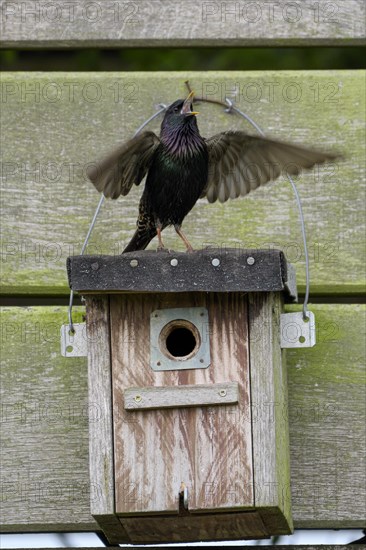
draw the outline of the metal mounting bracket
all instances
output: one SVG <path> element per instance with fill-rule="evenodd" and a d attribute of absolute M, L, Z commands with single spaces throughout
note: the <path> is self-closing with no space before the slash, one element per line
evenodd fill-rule
<path fill-rule="evenodd" d="M 280 322 L 281 344 L 281 348 L 287 349 L 288 348 L 297 348 L 312 347 L 316 344 L 315 322 L 315 318 L 313 313 L 307 310 L 308 320 L 304 320 L 302 312 L 287 313 L 281 314 Z"/>
<path fill-rule="evenodd" d="M 150 360 L 151 368 L 156 371 L 195 369 L 208 368 L 210 363 L 209 323 L 208 310 L 202 307 L 192 307 L 190 308 L 173 308 L 156 310 L 151 313 L 150 320 Z M 191 332 L 195 342 L 190 353 L 185 356 L 173 356 L 166 347 L 167 336 L 176 328 L 185 328 L 187 332 Z"/>
<path fill-rule="evenodd" d="M 69 324 L 61 326 L 61 352 L 62 356 L 67 357 L 82 357 L 87 356 L 87 348 L 86 327 L 86 323 L 73 323 L 74 332 L 71 332 Z"/>

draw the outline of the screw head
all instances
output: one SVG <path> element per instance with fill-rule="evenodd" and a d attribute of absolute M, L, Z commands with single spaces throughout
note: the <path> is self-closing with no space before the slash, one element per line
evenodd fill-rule
<path fill-rule="evenodd" d="M 220 265 L 220 259 L 216 258 L 214 258 L 211 263 L 212 263 L 213 266 L 216 267 Z"/>
<path fill-rule="evenodd" d="M 255 259 L 251 256 L 250 255 L 247 259 L 247 264 L 249 265 L 253 265 L 255 263 Z"/>
<path fill-rule="evenodd" d="M 136 395 L 134 398 L 135 402 L 137 402 L 137 403 L 142 401 L 142 396 L 140 395 Z"/>
<path fill-rule="evenodd" d="M 176 267 L 178 264 L 178 260 L 175 258 L 173 258 L 170 262 L 171 266 Z"/>
<path fill-rule="evenodd" d="M 227 393 L 226 389 L 222 389 L 219 391 L 219 395 L 222 397 L 224 397 L 228 394 Z"/>
<path fill-rule="evenodd" d="M 99 268 L 99 264 L 96 262 L 92 264 L 91 265 L 92 270 L 98 270 Z"/>
<path fill-rule="evenodd" d="M 130 262 L 130 266 L 133 267 L 137 267 L 138 265 L 138 260 L 136 259 L 132 259 Z"/>

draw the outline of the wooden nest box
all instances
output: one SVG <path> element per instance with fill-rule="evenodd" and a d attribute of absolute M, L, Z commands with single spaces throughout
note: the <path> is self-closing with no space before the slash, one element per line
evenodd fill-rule
<path fill-rule="evenodd" d="M 280 345 L 280 317 L 284 296 L 295 297 L 296 291 L 292 269 L 280 251 L 208 249 L 189 254 L 145 251 L 115 256 L 76 256 L 68 259 L 69 286 L 86 298 L 89 383 L 90 437 L 91 512 L 111 543 L 156 543 L 267 538 L 271 535 L 291 533 L 290 489 L 286 370 Z"/>

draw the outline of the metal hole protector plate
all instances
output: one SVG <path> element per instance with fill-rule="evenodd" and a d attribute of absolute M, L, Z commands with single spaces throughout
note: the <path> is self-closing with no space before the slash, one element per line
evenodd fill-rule
<path fill-rule="evenodd" d="M 303 313 L 301 312 L 287 313 L 281 314 L 280 322 L 281 342 L 281 348 L 300 348 L 313 347 L 316 343 L 315 320 L 315 316 L 311 311 L 307 311 L 307 313 L 309 320 L 305 322 L 303 318 Z"/>
<path fill-rule="evenodd" d="M 68 324 L 61 326 L 61 355 L 65 357 L 80 357 L 87 356 L 87 348 L 86 327 L 86 323 L 73 323 L 74 333 L 70 333 L 70 329 Z"/>
<path fill-rule="evenodd" d="M 193 307 L 191 308 L 173 308 L 156 310 L 151 313 L 150 318 L 150 365 L 153 371 L 181 370 L 190 369 L 207 368 L 210 364 L 210 351 L 209 324 L 208 309 L 201 307 Z M 164 354 L 160 348 L 159 343 L 159 336 L 163 328 L 169 323 L 176 320 L 183 320 L 188 321 L 194 325 L 199 333 L 200 339 L 200 345 L 195 355 L 186 359 L 171 359 Z"/>

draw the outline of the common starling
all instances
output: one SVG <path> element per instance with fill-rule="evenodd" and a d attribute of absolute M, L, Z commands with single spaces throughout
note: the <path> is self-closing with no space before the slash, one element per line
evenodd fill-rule
<path fill-rule="evenodd" d="M 303 169 L 309 169 L 316 164 L 335 159 L 339 155 L 319 151 L 292 144 L 250 135 L 241 131 L 225 131 L 206 139 L 200 135 L 191 101 L 193 92 L 184 100 L 176 100 L 167 110 L 161 125 L 160 137 L 150 131 L 145 131 L 125 143 L 88 171 L 88 176 L 98 190 L 106 197 L 114 199 L 128 194 L 133 184 L 139 185 L 147 173 L 145 187 L 140 201 L 136 232 L 123 252 L 128 252 L 145 249 L 151 240 L 157 235 L 160 249 L 164 248 L 160 232 L 166 227 L 172 225 L 185 244 L 187 251 L 193 251 L 192 247 L 181 230 L 182 222 L 199 198 L 206 197 L 209 202 L 222 202 L 245 195 L 259 186 L 276 179 L 284 172 L 295 176 Z"/>

